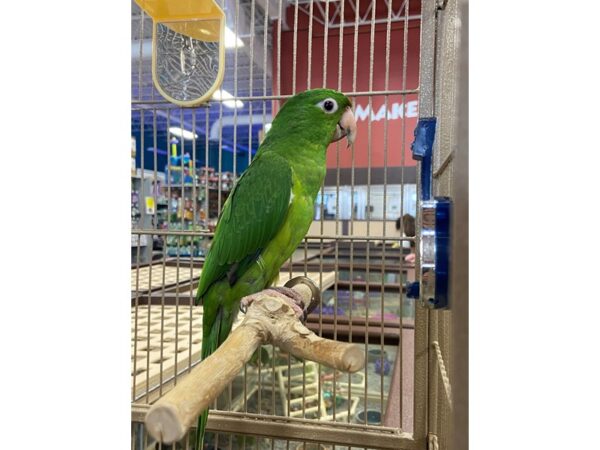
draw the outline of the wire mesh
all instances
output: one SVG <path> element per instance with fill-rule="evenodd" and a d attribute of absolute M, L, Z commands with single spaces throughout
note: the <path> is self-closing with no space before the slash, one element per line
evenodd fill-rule
<path fill-rule="evenodd" d="M 414 267 L 404 259 L 415 239 L 396 229 L 396 220 L 406 214 L 416 215 L 416 170 L 407 157 L 407 141 L 416 122 L 419 60 L 419 1 L 351 1 L 249 0 L 220 2 L 227 16 L 227 26 L 245 44 L 226 50 L 223 89 L 231 92 L 232 98 L 215 100 L 194 108 L 184 108 L 165 102 L 152 83 L 150 42 L 152 19 L 132 2 L 132 135 L 135 139 L 132 176 L 132 404 L 149 405 L 178 383 L 200 360 L 202 306 L 194 306 L 195 291 L 218 215 L 236 180 L 250 164 L 271 121 L 285 99 L 307 88 L 328 87 L 344 91 L 353 101 L 362 139 L 354 149 L 346 150 L 337 143 L 329 149 L 327 177 L 316 200 L 315 219 L 305 239 L 281 270 L 280 284 L 300 273 L 313 279 L 323 292 L 323 304 L 308 318 L 307 326 L 321 336 L 362 344 L 367 358 L 365 371 L 345 375 L 311 361 L 300 361 L 272 346 L 264 346 L 260 359 L 247 365 L 215 403 L 214 411 L 301 419 L 306 426 L 322 421 L 388 433 L 390 429 L 413 432 L 414 332 L 414 305 L 405 297 L 403 284 L 414 276 Z M 210 437 L 215 448 L 333 448 L 329 445 L 273 439 L 242 438 L 230 434 Z M 142 425 L 135 422 L 132 449 L 151 447 Z M 191 133 L 192 140 L 182 136 L 183 129 Z"/>

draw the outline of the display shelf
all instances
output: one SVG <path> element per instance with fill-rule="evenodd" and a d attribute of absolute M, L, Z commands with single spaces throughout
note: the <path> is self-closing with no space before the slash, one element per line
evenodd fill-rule
<path fill-rule="evenodd" d="M 131 194 L 131 225 L 132 229 L 149 229 L 153 228 L 153 215 L 148 213 L 145 209 L 145 197 L 152 196 L 153 190 L 153 180 L 146 177 L 143 178 L 139 175 L 132 175 Z M 152 237 L 144 235 L 131 235 L 131 262 L 146 263 L 152 260 Z M 139 244 L 139 253 L 138 250 L 138 242 Z"/>
<path fill-rule="evenodd" d="M 225 201 L 230 193 L 234 183 L 233 174 L 229 172 L 224 172 L 217 177 L 214 168 L 204 167 L 195 170 L 189 155 L 183 154 L 183 166 L 181 156 L 177 154 L 176 149 L 172 149 L 170 162 L 165 168 L 167 182 L 162 185 L 160 191 L 162 196 L 168 199 L 156 208 L 166 220 L 163 221 L 164 229 L 180 231 L 186 231 L 198 229 L 213 229 Z M 194 236 L 193 242 L 186 242 L 190 238 L 175 236 L 169 236 L 166 240 L 166 254 L 170 257 L 197 257 L 204 256 L 209 245 L 210 238 Z"/>
<path fill-rule="evenodd" d="M 167 213 L 170 219 L 166 225 L 168 230 L 190 230 L 198 227 L 205 229 L 214 224 L 220 212 L 218 199 L 220 191 L 221 206 L 230 193 L 229 189 L 221 189 L 210 187 L 203 183 L 201 177 L 194 183 L 173 183 L 161 186 L 161 193 L 168 198 L 166 205 Z M 176 240 L 171 237 L 167 243 L 167 255 L 171 257 L 179 255 L 180 257 L 203 256 L 208 246 L 209 237 L 196 237 L 195 245 L 183 244 L 185 248 L 181 249 Z"/>

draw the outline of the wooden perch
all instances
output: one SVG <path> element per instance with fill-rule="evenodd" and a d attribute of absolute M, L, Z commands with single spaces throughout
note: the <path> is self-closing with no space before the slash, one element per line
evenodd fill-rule
<path fill-rule="evenodd" d="M 147 413 L 145 421 L 148 431 L 156 440 L 169 444 L 183 438 L 200 413 L 211 405 L 216 397 L 225 389 L 261 345 L 272 344 L 300 359 L 311 360 L 342 371 L 355 372 L 363 368 L 365 363 L 364 348 L 358 345 L 339 342 L 319 337 L 303 325 L 299 319 L 303 313 L 290 298 L 272 289 L 268 289 L 242 300 L 252 298 L 243 321 L 217 350 L 197 366 L 170 391 L 153 405 Z M 301 296 L 304 306 L 309 304 L 315 288 L 309 280 L 305 278 L 302 284 L 295 284 L 292 289 Z"/>

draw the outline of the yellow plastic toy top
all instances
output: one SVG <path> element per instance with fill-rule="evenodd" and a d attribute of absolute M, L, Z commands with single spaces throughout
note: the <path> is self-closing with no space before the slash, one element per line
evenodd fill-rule
<path fill-rule="evenodd" d="M 189 36 L 195 39 L 210 42 L 216 42 L 220 40 L 220 22 L 224 20 L 225 16 L 222 10 L 214 0 L 134 0 L 138 5 L 157 22 L 168 24 L 168 27 L 179 33 Z"/>
<path fill-rule="evenodd" d="M 224 76 L 225 44 L 225 14 L 215 0 L 134 0 L 153 20 L 153 32 L 152 75 L 155 86 L 161 95 L 171 102 L 186 107 L 197 105 L 208 100 L 221 84 Z"/>

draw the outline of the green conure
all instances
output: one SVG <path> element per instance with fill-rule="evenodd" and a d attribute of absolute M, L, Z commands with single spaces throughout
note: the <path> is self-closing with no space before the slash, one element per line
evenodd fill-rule
<path fill-rule="evenodd" d="M 303 92 L 287 100 L 275 118 L 253 161 L 240 178 L 224 205 L 216 227 L 214 238 L 203 267 L 195 302 L 204 305 L 203 326 L 202 359 L 208 357 L 227 338 L 239 308 L 240 299 L 269 287 L 277 278 L 281 267 L 302 241 L 313 219 L 315 199 L 326 175 L 326 153 L 328 145 L 346 136 L 350 145 L 355 138 L 356 124 L 349 99 L 340 92 L 327 89 L 316 89 Z M 198 450 L 203 440 L 208 411 L 204 411 L 199 418 L 197 436 Z"/>

